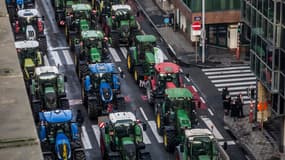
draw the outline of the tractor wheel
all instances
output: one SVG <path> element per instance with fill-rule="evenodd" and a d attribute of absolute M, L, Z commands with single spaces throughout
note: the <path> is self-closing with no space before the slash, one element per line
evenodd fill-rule
<path fill-rule="evenodd" d="M 133 75 L 134 79 L 138 85 L 139 83 L 139 72 L 135 69 Z"/>
<path fill-rule="evenodd" d="M 35 122 L 38 123 L 39 121 L 39 113 L 41 110 L 41 104 L 38 102 L 33 102 L 32 105 L 32 111 L 34 118 Z"/>
<path fill-rule="evenodd" d="M 99 106 L 96 106 L 96 102 L 94 101 L 88 101 L 88 104 L 87 109 L 88 115 L 90 119 L 94 119 L 98 117 L 98 111 L 97 107 Z"/>
<path fill-rule="evenodd" d="M 69 103 L 68 99 L 64 98 L 63 98 L 61 99 L 60 100 L 60 106 L 58 106 L 62 109 L 69 109 Z"/>
<path fill-rule="evenodd" d="M 159 135 L 162 135 L 163 134 L 162 123 L 161 114 L 162 113 L 158 112 L 156 114 L 156 121 L 157 131 Z"/>
<path fill-rule="evenodd" d="M 47 155 L 42 156 L 44 157 L 44 160 L 53 160 L 54 159 L 52 155 L 49 154 Z"/>
<path fill-rule="evenodd" d="M 74 154 L 73 160 L 86 160 L 86 157 L 84 151 L 76 151 Z"/>
<path fill-rule="evenodd" d="M 81 94 L 82 102 L 83 105 L 88 107 L 87 104 L 88 106 L 87 101 L 87 96 L 85 92 L 83 83 L 85 82 L 82 82 L 81 90 Z"/>
<path fill-rule="evenodd" d="M 79 80 L 82 80 L 85 76 L 89 74 L 89 69 L 87 64 L 81 64 L 83 65 L 79 65 L 79 70 L 78 77 L 79 75 Z"/>
<path fill-rule="evenodd" d="M 165 148 L 167 152 L 173 152 L 175 148 L 178 144 L 177 143 L 176 135 L 175 132 L 171 131 L 164 130 L 163 139 L 163 143 Z"/>
<path fill-rule="evenodd" d="M 127 55 L 127 67 L 129 72 L 132 73 L 133 71 L 133 67 L 132 60 L 130 55 Z"/>

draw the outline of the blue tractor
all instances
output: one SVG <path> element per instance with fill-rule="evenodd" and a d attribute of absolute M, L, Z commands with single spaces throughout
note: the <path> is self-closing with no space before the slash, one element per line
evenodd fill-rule
<path fill-rule="evenodd" d="M 117 72 L 114 63 L 97 63 L 95 64 L 89 64 L 89 68 L 88 72 L 82 81 L 82 97 L 83 103 L 87 108 L 88 115 L 90 119 L 96 118 L 102 114 L 107 114 L 113 111 L 113 109 L 118 109 L 119 106 L 123 106 L 124 102 L 124 99 L 120 92 L 120 85 L 119 72 Z"/>
<path fill-rule="evenodd" d="M 40 119 L 39 132 L 39 136 L 41 143 L 43 154 L 45 160 L 85 160 L 86 158 L 85 154 L 83 150 L 80 135 L 80 131 L 78 127 L 80 125 L 76 122 L 72 122 L 73 117 L 72 110 L 54 110 L 52 111 L 40 112 L 39 115 Z"/>

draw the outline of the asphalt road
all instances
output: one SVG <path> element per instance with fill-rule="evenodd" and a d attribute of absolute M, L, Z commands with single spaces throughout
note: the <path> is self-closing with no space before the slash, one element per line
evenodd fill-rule
<path fill-rule="evenodd" d="M 73 62 L 73 56 L 70 52 L 66 42 L 63 30 L 56 25 L 53 14 L 54 14 L 50 1 L 46 0 L 39 0 L 37 7 L 39 10 L 41 15 L 45 16 L 45 28 L 48 44 L 48 53 L 45 59 L 45 65 L 58 65 L 61 72 L 67 76 L 66 88 L 68 97 L 71 107 L 74 111 L 80 109 L 85 117 L 85 121 L 82 127 L 82 139 L 87 157 L 88 160 L 101 159 L 98 141 L 99 135 L 97 121 L 92 121 L 87 118 L 86 110 L 81 102 L 81 86 L 76 75 Z M 146 103 L 145 95 L 135 82 L 132 77 L 127 71 L 126 64 L 126 54 L 127 48 L 123 47 L 117 48 L 116 49 L 109 47 L 110 57 L 117 67 L 119 67 L 125 72 L 126 76 L 121 82 L 122 93 L 125 97 L 127 111 L 131 111 L 136 114 L 137 118 L 140 119 L 148 124 L 147 130 L 144 134 L 144 139 L 146 144 L 146 149 L 151 152 L 152 159 L 163 160 L 174 159 L 174 155 L 166 152 L 163 147 L 161 137 L 157 135 L 154 116 L 153 108 Z M 207 97 L 200 89 L 199 87 L 206 79 L 202 77 L 199 85 L 195 79 L 191 77 L 184 79 L 190 89 L 196 93 L 195 96 L 201 100 L 203 106 L 198 111 L 200 125 L 197 127 L 206 127 L 210 128 L 213 127 L 213 132 L 222 144 L 225 141 L 229 142 L 229 146 L 227 151 L 231 158 L 235 160 L 241 160 L 246 159 L 242 151 L 233 139 L 223 127 L 222 118 L 222 108 L 212 108 L 212 106 L 208 107 L 207 101 L 202 97 Z M 142 15 L 138 20 L 145 34 L 153 34 L 157 36 L 159 40 L 158 44 L 166 54 L 166 45 L 163 41 L 162 42 L 151 26 Z M 185 67 L 182 69 L 186 72 L 195 72 L 199 73 L 199 69 Z M 165 56 L 168 61 L 172 61 L 171 57 L 167 53 Z M 217 91 L 214 87 L 209 86 L 209 90 Z M 196 76 L 200 76 L 198 73 Z M 217 103 L 221 103 L 218 100 Z"/>

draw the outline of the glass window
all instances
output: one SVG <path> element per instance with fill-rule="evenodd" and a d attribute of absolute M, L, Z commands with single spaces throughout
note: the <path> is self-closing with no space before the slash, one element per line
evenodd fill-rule
<path fill-rule="evenodd" d="M 255 73 L 256 73 L 255 60 L 255 55 L 254 54 L 250 54 L 251 70 Z"/>
<path fill-rule="evenodd" d="M 280 79 L 279 83 L 280 83 L 279 91 L 283 96 L 284 94 L 284 88 L 285 78 L 284 74 L 280 74 Z"/>
<path fill-rule="evenodd" d="M 283 50 L 281 50 L 280 59 L 280 71 L 284 73 L 285 73 L 285 62 L 284 64 L 285 58 L 285 51 Z M 276 54 L 276 53 L 275 52 L 275 54 Z"/>
<path fill-rule="evenodd" d="M 256 57 L 256 65 L 255 63 L 256 67 L 255 72 L 257 77 L 260 78 L 260 64 L 261 64 L 259 59 Z"/>
<path fill-rule="evenodd" d="M 273 74 L 273 81 L 272 79 L 273 82 L 272 89 L 275 93 L 276 90 L 278 93 L 278 78 L 279 72 L 278 71 L 274 71 Z"/>
<path fill-rule="evenodd" d="M 265 15 L 267 15 L 268 7 L 268 0 L 263 0 L 263 6 L 262 13 Z"/>
<path fill-rule="evenodd" d="M 282 6 L 282 15 L 281 13 L 282 17 L 282 24 L 285 25 L 285 3 L 283 3 Z"/>
<path fill-rule="evenodd" d="M 262 21 L 262 29 L 263 37 L 266 38 L 267 36 L 267 21 L 268 20 L 264 19 Z"/>
<path fill-rule="evenodd" d="M 273 0 L 269 0 L 268 10 L 267 17 L 272 21 L 273 21 L 274 13 L 274 4 Z"/>
<path fill-rule="evenodd" d="M 273 44 L 273 24 L 269 23 L 268 24 L 268 37 L 267 37 L 269 41 L 271 41 Z"/>
<path fill-rule="evenodd" d="M 191 8 L 193 12 L 201 12 L 202 6 L 202 1 L 198 0 L 195 0 L 191 1 L 191 4 L 192 8 Z"/>
<path fill-rule="evenodd" d="M 262 11 L 262 0 L 258 0 L 257 9 L 260 11 Z"/>
<path fill-rule="evenodd" d="M 227 8 L 227 4 L 228 0 L 220 0 L 220 4 L 221 10 L 225 10 Z M 245 5 L 245 1 L 243 4 Z M 244 14 L 243 16 L 245 17 Z M 243 10 L 243 12 L 244 12 L 244 11 Z"/>
<path fill-rule="evenodd" d="M 252 18 L 251 24 L 252 28 L 255 28 L 256 26 L 256 11 L 252 8 L 251 7 L 252 12 L 252 16 L 251 20 Z"/>
<path fill-rule="evenodd" d="M 280 47 L 284 49 L 285 51 L 285 27 L 282 27 L 281 30 L 281 42 Z M 285 6 L 284 5 L 284 7 L 285 7 Z M 285 8 L 284 9 L 285 11 Z M 284 16 L 285 18 L 285 15 Z"/>
<path fill-rule="evenodd" d="M 280 2 L 275 2 L 277 3 L 276 12 L 275 11 L 276 15 L 276 22 L 278 25 L 281 21 L 280 13 L 281 7 L 280 9 L 281 5 Z"/>
<path fill-rule="evenodd" d="M 216 28 L 213 26 L 209 26 L 209 34 L 208 39 L 209 37 L 209 43 L 212 44 L 217 44 L 216 35 Z"/>

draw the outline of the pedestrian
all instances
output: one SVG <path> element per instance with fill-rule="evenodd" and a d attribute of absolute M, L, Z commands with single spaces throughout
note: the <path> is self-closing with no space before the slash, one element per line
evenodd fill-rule
<path fill-rule="evenodd" d="M 228 87 L 225 87 L 222 91 L 222 99 L 225 100 L 227 95 L 229 95 Z"/>
<path fill-rule="evenodd" d="M 237 103 L 238 109 L 239 110 L 238 113 L 239 118 L 240 118 L 244 117 L 243 108 L 243 98 L 241 93 L 240 93 L 237 99 Z"/>
<path fill-rule="evenodd" d="M 223 102 L 225 115 L 229 115 L 230 111 L 231 100 L 231 96 L 229 95 L 227 95 L 224 100 Z"/>
<path fill-rule="evenodd" d="M 236 121 L 238 116 L 238 109 L 236 99 L 233 99 L 231 103 L 231 117 L 233 117 L 234 121 Z"/>

